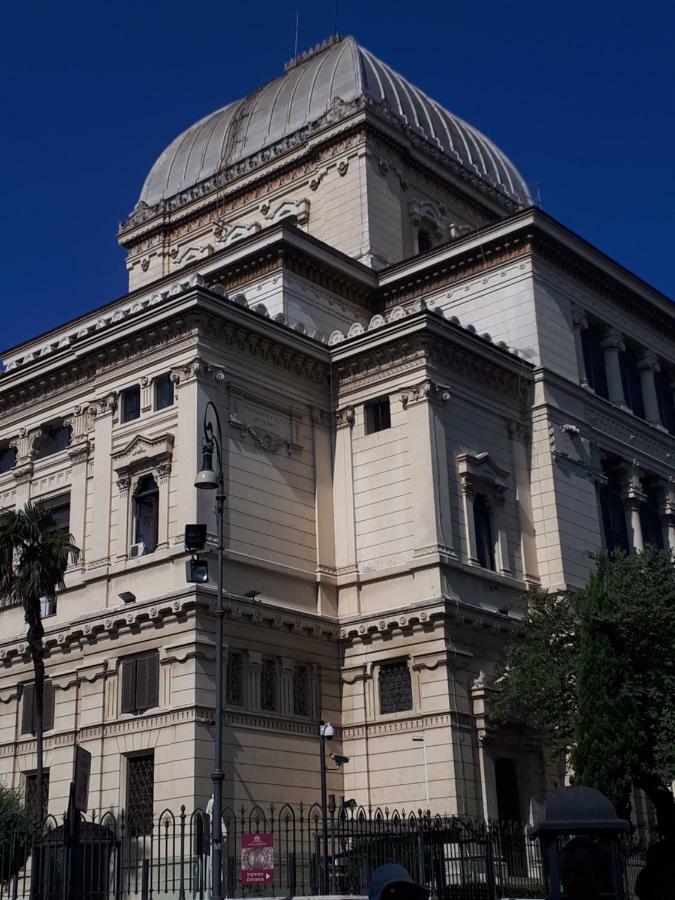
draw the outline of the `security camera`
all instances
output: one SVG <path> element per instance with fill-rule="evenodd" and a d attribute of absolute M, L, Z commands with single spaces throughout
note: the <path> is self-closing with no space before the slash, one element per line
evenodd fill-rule
<path fill-rule="evenodd" d="M 338 768 L 341 768 L 345 764 L 349 762 L 349 757 L 348 757 L 332 752 L 329 755 L 333 760 Z"/>

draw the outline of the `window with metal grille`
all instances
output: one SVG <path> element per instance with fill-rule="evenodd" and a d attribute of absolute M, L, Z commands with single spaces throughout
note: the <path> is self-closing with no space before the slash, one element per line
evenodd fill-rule
<path fill-rule="evenodd" d="M 24 685 L 22 703 L 21 735 L 36 734 L 36 716 L 35 689 L 34 682 Z M 45 681 L 43 692 L 43 732 L 54 728 L 54 689 L 50 681 Z"/>
<path fill-rule="evenodd" d="M 0 448 L 0 474 L 8 472 L 15 466 L 17 453 L 16 447 L 5 446 Z"/>
<path fill-rule="evenodd" d="M 226 704 L 233 706 L 243 706 L 244 670 L 243 654 L 235 652 L 229 654 L 227 662 L 226 673 L 226 681 L 225 700 Z"/>
<path fill-rule="evenodd" d="M 126 658 L 122 660 L 122 691 L 121 712 L 137 714 L 159 705 L 159 655 L 157 651 Z"/>
<path fill-rule="evenodd" d="M 140 417 L 140 386 L 136 385 L 121 392 L 121 422 L 124 423 L 134 420 Z"/>
<path fill-rule="evenodd" d="M 37 800 L 37 772 L 27 772 L 24 777 L 24 802 L 26 811 L 30 820 L 33 821 L 35 817 Z M 40 821 L 44 821 L 47 815 L 49 799 L 49 769 L 43 769 L 42 778 L 42 787 L 43 791 L 42 806 Z"/>
<path fill-rule="evenodd" d="M 137 835 L 147 835 L 152 833 L 154 800 L 154 753 L 133 756 L 128 756 L 127 763 L 126 804 L 129 833 Z"/>
<path fill-rule="evenodd" d="M 295 715 L 302 716 L 309 716 L 309 671 L 307 666 L 296 666 L 294 670 L 293 681 L 293 711 Z"/>
<path fill-rule="evenodd" d="M 413 708 L 411 674 L 406 660 L 401 660 L 389 663 L 382 664 L 379 669 L 379 690 L 380 714 L 386 714 L 410 710 Z"/>
<path fill-rule="evenodd" d="M 474 499 L 473 503 L 474 523 L 477 559 L 480 566 L 496 571 L 495 556 L 495 545 L 493 533 L 491 511 L 486 497 L 482 494 L 478 494 Z"/>
<path fill-rule="evenodd" d="M 139 480 L 134 495 L 134 544 L 144 544 L 144 553 L 151 553 L 156 549 L 158 537 L 159 509 L 159 489 L 153 475 L 146 475 Z"/>
<path fill-rule="evenodd" d="M 172 406 L 174 402 L 174 386 L 169 373 L 156 378 L 154 382 L 154 406 L 155 410 L 160 410 Z"/>
<path fill-rule="evenodd" d="M 367 401 L 364 407 L 365 419 L 365 433 L 369 434 L 381 431 L 391 427 L 390 406 L 389 396 Z"/>
<path fill-rule="evenodd" d="M 261 673 L 261 709 L 268 711 L 277 711 L 278 682 L 278 667 L 276 659 L 269 657 L 265 657 L 262 662 Z"/>

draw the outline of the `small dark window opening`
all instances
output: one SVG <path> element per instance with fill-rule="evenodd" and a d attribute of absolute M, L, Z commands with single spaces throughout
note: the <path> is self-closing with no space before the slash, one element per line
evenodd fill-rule
<path fill-rule="evenodd" d="M 37 801 L 37 772 L 25 773 L 25 796 L 24 800 L 26 812 L 30 821 L 34 821 Z M 42 808 L 40 818 L 43 823 L 47 816 L 49 800 L 49 769 L 43 769 L 42 774 L 42 788 L 43 792 L 42 801 Z"/>
<path fill-rule="evenodd" d="M 69 427 L 59 424 L 52 424 L 41 427 L 43 434 L 39 441 L 37 448 L 37 458 L 40 459 L 62 451 L 66 449 L 70 443 L 71 431 Z"/>
<path fill-rule="evenodd" d="M 35 689 L 34 682 L 24 685 L 22 703 L 21 735 L 36 734 L 36 722 Z M 49 681 L 45 681 L 43 691 L 43 732 L 54 728 L 54 712 L 55 702 L 53 685 Z"/>
<path fill-rule="evenodd" d="M 495 555 L 495 545 L 493 533 L 491 509 L 486 498 L 483 494 L 477 494 L 473 502 L 474 523 L 476 546 L 478 564 L 487 569 L 496 570 Z"/>
<path fill-rule="evenodd" d="M 155 410 L 158 411 L 172 406 L 174 402 L 174 385 L 169 374 L 165 374 L 155 379 L 154 384 L 154 388 Z"/>
<path fill-rule="evenodd" d="M 133 756 L 128 756 L 127 761 L 127 775 L 126 796 L 127 818 L 129 833 L 133 835 L 151 835 L 153 828 L 154 794 L 154 753 Z"/>
<path fill-rule="evenodd" d="M 385 397 L 367 401 L 364 408 L 365 412 L 365 433 L 369 434 L 381 431 L 391 427 L 390 404 L 389 397 Z"/>
<path fill-rule="evenodd" d="M 3 474 L 9 471 L 15 466 L 16 462 L 17 451 L 15 447 L 6 446 L 4 447 L 0 447 L 0 474 Z"/>
<path fill-rule="evenodd" d="M 607 483 L 598 486 L 598 493 L 605 547 L 608 552 L 616 550 L 629 551 L 629 543 L 625 509 L 622 494 L 621 474 L 611 461 L 605 461 L 602 466 L 607 478 Z"/>
<path fill-rule="evenodd" d="M 244 670 L 244 663 L 242 653 L 229 653 L 226 670 L 226 682 L 225 701 L 227 705 L 236 706 L 243 706 Z"/>
<path fill-rule="evenodd" d="M 124 423 L 134 420 L 140 417 L 140 386 L 136 385 L 123 391 L 121 395 L 121 422 Z"/>
<path fill-rule="evenodd" d="M 159 501 L 159 489 L 152 474 L 140 479 L 134 493 L 134 543 L 144 545 L 145 553 L 151 553 L 156 549 L 158 537 Z"/>
<path fill-rule="evenodd" d="M 146 654 L 126 658 L 122 660 L 122 696 L 121 709 L 122 713 L 128 713 L 137 714 L 158 706 L 159 702 L 159 655 L 156 650 Z"/>
<path fill-rule="evenodd" d="M 664 426 L 671 434 L 675 434 L 675 399 L 671 385 L 673 377 L 673 373 L 661 370 L 655 373 L 655 380 L 660 417 Z"/>
<path fill-rule="evenodd" d="M 592 326 L 581 331 L 585 367 L 587 380 L 595 393 L 608 400 L 609 395 L 604 353 L 601 343 L 602 339 L 599 329 Z"/>
<path fill-rule="evenodd" d="M 664 550 L 664 538 L 660 507 L 658 487 L 651 479 L 644 479 L 643 486 L 647 500 L 640 505 L 640 518 L 643 542 L 645 546 L 650 545 Z"/>
<path fill-rule="evenodd" d="M 380 714 L 387 714 L 411 710 L 413 706 L 411 675 L 407 660 L 399 660 L 381 665 L 379 669 L 379 688 Z"/>
<path fill-rule="evenodd" d="M 645 413 L 641 387 L 641 382 L 636 351 L 627 348 L 626 350 L 621 352 L 619 357 L 620 361 L 620 368 L 625 400 L 629 408 L 633 411 L 635 415 L 641 418 L 645 419 Z"/>
<path fill-rule="evenodd" d="M 419 229 L 417 234 L 418 244 L 418 252 L 422 253 L 433 248 L 432 240 L 430 232 L 426 229 Z"/>
<path fill-rule="evenodd" d="M 265 657 L 262 662 L 261 675 L 261 709 L 268 711 L 276 711 L 277 707 L 277 663 L 275 659 L 270 657 Z"/>

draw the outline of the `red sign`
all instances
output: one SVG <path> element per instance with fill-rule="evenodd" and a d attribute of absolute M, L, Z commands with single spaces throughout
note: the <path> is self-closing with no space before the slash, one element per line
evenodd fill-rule
<path fill-rule="evenodd" d="M 273 835 L 269 833 L 251 833 L 242 835 L 241 842 L 241 882 L 243 886 L 252 885 L 274 885 L 274 862 Z"/>

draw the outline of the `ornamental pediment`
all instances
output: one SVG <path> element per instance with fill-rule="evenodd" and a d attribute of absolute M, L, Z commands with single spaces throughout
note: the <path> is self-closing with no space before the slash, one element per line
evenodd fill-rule
<path fill-rule="evenodd" d="M 140 464 L 151 463 L 158 463 L 169 460 L 173 454 L 174 438 L 172 434 L 166 434 L 156 438 L 149 438 L 142 435 L 135 436 L 125 448 L 112 454 L 113 469 L 118 473 L 131 469 Z"/>
<path fill-rule="evenodd" d="M 502 490 L 506 489 L 510 473 L 497 465 L 487 452 L 475 454 L 466 453 L 458 455 L 457 459 L 459 472 L 463 482 L 475 481 L 480 484 L 489 485 Z"/>

